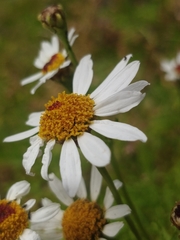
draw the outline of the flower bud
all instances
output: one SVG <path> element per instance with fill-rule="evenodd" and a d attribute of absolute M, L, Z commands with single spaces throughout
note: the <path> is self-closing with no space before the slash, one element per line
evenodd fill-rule
<path fill-rule="evenodd" d="M 38 19 L 42 24 L 43 27 L 47 29 L 56 34 L 57 33 L 59 33 L 63 31 L 66 35 L 67 31 L 67 28 L 65 16 L 64 11 L 61 5 L 56 5 L 58 6 L 50 6 L 45 9 L 39 14 Z"/>
<path fill-rule="evenodd" d="M 171 214 L 170 219 L 174 226 L 176 226 L 179 230 L 180 228 L 180 202 L 177 202 L 173 209 L 172 210 Z"/>

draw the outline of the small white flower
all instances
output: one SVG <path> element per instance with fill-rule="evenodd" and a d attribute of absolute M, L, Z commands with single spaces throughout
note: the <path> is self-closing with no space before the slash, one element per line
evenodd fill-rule
<path fill-rule="evenodd" d="M 179 79 L 180 79 L 180 52 L 178 52 L 176 58 L 172 59 L 173 60 L 168 60 L 166 59 L 161 61 L 160 65 L 161 69 L 161 70 L 165 72 L 165 79 L 168 81 L 175 81 Z"/>
<path fill-rule="evenodd" d="M 12 185 L 7 194 L 5 199 L 0 200 L 0 239 L 3 240 L 11 239 L 30 240 L 40 240 L 39 235 L 31 229 L 29 229 L 29 223 L 37 223 L 46 221 L 53 217 L 57 215 L 59 211 L 59 204 L 55 203 L 52 203 L 37 210 L 37 211 L 30 213 L 29 210 L 33 207 L 35 203 L 35 199 L 31 199 L 21 206 L 20 204 L 21 198 L 29 193 L 30 189 L 30 184 L 25 180 L 16 183 Z"/>
<path fill-rule="evenodd" d="M 49 180 L 48 173 L 48 168 L 51 162 L 52 156 L 52 149 L 56 143 L 61 143 L 62 146 L 59 164 L 63 185 L 71 197 L 75 195 L 82 177 L 80 158 L 78 147 L 89 162 L 94 165 L 100 167 L 106 166 L 110 161 L 110 157 L 111 153 L 109 147 L 98 137 L 91 134 L 92 129 L 105 137 L 126 141 L 133 141 L 140 140 L 144 142 L 148 139 L 144 133 L 135 127 L 130 125 L 105 119 L 101 120 L 94 119 L 100 117 L 111 116 L 119 113 L 123 113 L 128 111 L 139 104 L 145 96 L 145 93 L 141 93 L 142 89 L 149 84 L 143 80 L 130 84 L 137 72 L 139 67 L 139 62 L 135 61 L 128 64 L 131 54 L 123 58 L 105 80 L 90 95 L 86 95 L 92 81 L 93 73 L 92 67 L 93 63 L 90 55 L 86 55 L 80 62 L 75 71 L 73 82 L 73 93 L 67 94 L 64 92 L 59 94 L 57 98 L 53 98 L 45 105 L 46 109 L 44 112 L 38 112 L 30 114 L 26 124 L 33 127 L 32 129 L 6 138 L 5 137 L 4 142 L 9 142 L 18 141 L 30 137 L 30 143 L 31 145 L 23 156 L 23 165 L 27 174 L 31 174 L 31 168 L 39 154 L 40 149 L 45 143 L 46 145 L 42 159 L 42 163 L 41 174 L 44 179 Z"/>
<path fill-rule="evenodd" d="M 31 227 L 40 234 L 44 238 L 42 239 L 46 240 L 50 235 L 52 240 L 69 239 L 69 240 L 78 239 L 106 239 L 106 237 L 114 237 L 120 230 L 124 224 L 118 219 L 125 216 L 131 212 L 130 208 L 126 204 L 122 204 L 113 206 L 114 199 L 111 192 L 107 186 L 103 202 L 103 207 L 96 203 L 101 189 L 102 178 L 96 167 L 92 166 L 91 174 L 90 189 L 90 200 L 87 199 L 88 194 L 85 185 L 84 181 L 82 178 L 77 194 L 77 200 L 71 199 L 63 188 L 61 181 L 53 174 L 49 174 L 52 180 L 48 182 L 50 187 L 52 191 L 60 201 L 67 207 L 64 211 L 62 210 L 53 218 L 46 222 L 34 225 L 33 223 Z M 119 180 L 114 180 L 114 184 L 117 190 L 123 185 Z M 43 199 L 42 204 L 47 207 L 52 202 L 48 199 Z"/>
<path fill-rule="evenodd" d="M 21 81 L 21 85 L 25 85 L 35 81 L 39 80 L 37 84 L 31 90 L 31 94 L 34 94 L 37 89 L 38 88 L 49 79 L 50 79 L 61 69 L 66 67 L 70 64 L 70 60 L 66 60 L 68 56 L 66 50 L 64 49 L 60 51 L 59 46 L 59 40 L 58 38 L 55 34 L 53 37 L 52 35 L 51 43 L 44 40 L 41 44 L 41 49 L 37 58 L 35 59 L 34 64 L 35 67 L 41 70 L 41 71 L 31 76 L 26 78 Z M 73 28 L 69 31 L 68 35 L 68 39 L 71 46 L 72 46 L 75 40 L 78 36 L 79 35 L 74 35 L 75 29 Z"/>

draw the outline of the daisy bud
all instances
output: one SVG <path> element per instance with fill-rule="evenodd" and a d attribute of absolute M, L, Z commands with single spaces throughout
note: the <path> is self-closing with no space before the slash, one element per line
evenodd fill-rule
<path fill-rule="evenodd" d="M 39 14 L 38 19 L 42 24 L 42 26 L 46 29 L 50 30 L 51 32 L 56 33 L 63 31 L 67 33 L 67 28 L 65 16 L 64 11 L 61 5 L 56 5 L 58 6 L 50 6 L 45 9 Z"/>
<path fill-rule="evenodd" d="M 179 203 L 178 201 L 172 210 L 170 218 L 172 223 L 173 223 L 173 225 L 177 227 L 179 230 L 180 228 L 180 201 Z"/>

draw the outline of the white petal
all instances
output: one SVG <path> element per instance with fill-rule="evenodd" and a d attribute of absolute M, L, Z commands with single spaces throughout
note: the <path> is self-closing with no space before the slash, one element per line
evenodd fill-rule
<path fill-rule="evenodd" d="M 91 93 L 91 98 L 95 99 L 99 97 L 100 94 L 101 96 L 101 92 L 103 92 L 115 77 L 119 75 L 120 72 L 124 69 L 127 64 L 129 60 L 132 56 L 132 54 L 128 54 L 130 55 L 125 56 L 115 67 L 112 71 L 102 83 L 95 89 L 93 93 Z"/>
<path fill-rule="evenodd" d="M 30 229 L 25 229 L 22 234 L 23 235 L 19 236 L 20 240 L 41 240 L 40 236 L 34 231 Z"/>
<path fill-rule="evenodd" d="M 73 199 L 69 197 L 69 196 L 63 187 L 62 183 L 53 173 L 49 174 L 49 178 L 52 180 L 48 181 L 48 184 L 51 190 L 61 202 L 67 206 L 71 205 L 73 203 Z"/>
<path fill-rule="evenodd" d="M 30 221 L 33 223 L 43 222 L 48 220 L 55 216 L 60 210 L 60 205 L 56 203 L 52 203 L 52 204 L 46 207 L 43 207 L 34 212 L 32 212 L 30 217 Z"/>
<path fill-rule="evenodd" d="M 96 106 L 94 108 L 96 117 L 97 116 L 111 116 L 119 113 L 123 113 L 128 111 L 139 104 L 142 101 L 145 96 L 145 94 L 143 94 L 140 92 L 124 91 L 120 91 L 122 92 L 117 92 L 104 100 L 100 102 L 96 102 Z"/>
<path fill-rule="evenodd" d="M 126 215 L 131 213 L 131 210 L 128 205 L 124 204 L 120 204 L 122 205 L 117 205 L 112 207 L 107 210 L 106 210 L 105 214 L 105 218 L 108 219 L 115 219 L 120 218 Z"/>
<path fill-rule="evenodd" d="M 53 203 L 50 199 L 46 198 L 44 198 L 41 200 L 42 206 L 49 206 Z"/>
<path fill-rule="evenodd" d="M 24 169 L 25 167 L 26 173 L 26 174 L 33 175 L 31 172 L 31 168 L 34 164 L 37 157 L 38 157 L 39 152 L 41 145 L 42 147 L 44 143 L 43 141 L 40 137 L 36 135 L 37 136 L 31 137 L 30 141 L 31 143 L 31 145 L 24 154 L 23 157 L 23 162 L 22 162 Z"/>
<path fill-rule="evenodd" d="M 37 133 L 39 131 L 39 127 L 35 127 L 35 128 L 19 133 L 5 138 L 3 141 L 4 142 L 12 142 L 22 140 L 30 137 Z"/>
<path fill-rule="evenodd" d="M 79 36 L 76 34 L 74 35 L 75 32 L 75 29 L 73 28 L 70 29 L 70 31 L 68 32 L 68 40 L 69 40 L 69 43 L 71 47 L 74 44 L 75 39 Z M 74 35 L 74 36 L 73 35 Z"/>
<path fill-rule="evenodd" d="M 93 100 L 94 98 L 95 102 L 99 102 L 109 97 L 113 94 L 117 92 L 119 92 L 123 89 L 128 86 L 135 76 L 139 68 L 139 63 L 138 61 L 134 61 L 126 66 L 126 67 L 110 80 L 103 90 L 101 91 L 97 97 L 93 97 Z M 92 99 L 92 94 L 91 97 Z"/>
<path fill-rule="evenodd" d="M 44 69 L 43 68 L 45 64 L 44 61 L 42 61 L 39 57 L 35 59 L 33 64 L 36 68 L 40 69 Z"/>
<path fill-rule="evenodd" d="M 34 127 L 39 126 L 40 118 L 43 112 L 44 114 L 44 111 L 43 111 L 39 112 L 36 112 L 32 113 L 28 116 L 28 120 L 26 121 L 26 125 L 33 126 Z"/>
<path fill-rule="evenodd" d="M 7 200 L 15 200 L 20 198 L 28 194 L 30 190 L 30 183 L 26 182 L 28 181 L 22 180 L 24 181 L 20 181 L 12 185 L 8 191 L 6 197 Z"/>
<path fill-rule="evenodd" d="M 101 187 L 102 181 L 102 177 L 98 170 L 97 169 L 94 165 L 92 165 L 91 172 L 90 188 L 90 193 L 91 199 L 92 201 L 96 201 L 99 195 L 99 194 Z"/>
<path fill-rule="evenodd" d="M 35 74 L 23 79 L 22 81 L 21 79 L 21 84 L 22 86 L 28 84 L 37 80 L 43 76 L 43 73 L 41 72 L 39 72 Z"/>
<path fill-rule="evenodd" d="M 80 62 L 75 71 L 73 79 L 73 93 L 82 94 L 86 94 L 89 88 L 92 81 L 93 73 L 92 67 L 93 63 L 91 59 L 91 55 L 86 55 L 88 56 L 83 57 Z"/>
<path fill-rule="evenodd" d="M 62 65 L 61 64 L 59 68 L 61 69 L 66 67 L 70 65 L 71 61 L 70 60 L 66 60 Z"/>
<path fill-rule="evenodd" d="M 42 178 L 48 181 L 49 179 L 50 181 L 48 174 L 48 168 L 51 162 L 52 158 L 52 150 L 56 142 L 56 140 L 51 140 L 47 142 L 44 152 L 42 159 L 42 163 L 43 165 L 41 169 L 41 174 Z"/>
<path fill-rule="evenodd" d="M 114 201 L 114 198 L 111 191 L 110 190 L 108 186 L 106 189 L 105 198 L 104 196 L 104 201 L 103 201 L 105 209 L 109 209 L 112 205 Z M 120 181 L 116 179 L 116 180 L 113 181 L 114 184 L 117 190 L 122 186 L 122 182 L 120 182 Z"/>
<path fill-rule="evenodd" d="M 82 136 L 77 137 L 78 143 L 83 154 L 90 163 L 96 166 L 101 167 L 106 166 L 110 161 L 110 157 L 111 153 L 109 147 L 99 138 L 89 133 L 85 132 Z"/>
<path fill-rule="evenodd" d="M 77 198 L 82 198 L 80 199 L 85 198 L 83 199 L 87 198 L 87 193 L 85 183 L 83 178 L 82 177 L 77 193 L 75 194 L 79 197 Z"/>
<path fill-rule="evenodd" d="M 77 191 L 81 180 L 82 174 L 81 169 L 81 165 L 79 153 L 77 149 L 76 145 L 72 139 L 69 139 L 64 142 L 62 147 L 60 159 L 60 169 L 62 181 L 63 185 L 65 189 L 68 193 L 70 197 L 74 197 Z"/>
<path fill-rule="evenodd" d="M 133 141 L 140 140 L 144 142 L 148 141 L 147 140 L 147 138 L 145 134 L 137 128 L 130 125 L 124 123 L 116 122 L 109 120 L 94 120 L 90 127 L 95 131 L 109 138 L 116 139 L 124 141 Z"/>
<path fill-rule="evenodd" d="M 59 40 L 57 36 L 55 36 L 57 35 L 53 36 L 51 41 L 52 43 L 53 54 L 54 53 L 53 55 L 59 52 Z"/>
<path fill-rule="evenodd" d="M 139 80 L 141 81 L 138 81 L 134 83 L 131 84 L 122 90 L 123 91 L 135 91 L 139 92 L 140 91 L 145 87 L 149 85 L 150 85 L 147 81 L 143 80 Z"/>
<path fill-rule="evenodd" d="M 103 234 L 104 234 L 109 237 L 114 237 L 120 230 L 124 225 L 123 222 L 115 222 L 107 224 L 104 226 L 103 232 L 102 230 Z"/>
<path fill-rule="evenodd" d="M 36 200 L 35 199 L 32 199 L 28 200 L 24 205 L 23 203 L 23 208 L 27 211 L 28 211 L 33 207 L 36 202 Z"/>

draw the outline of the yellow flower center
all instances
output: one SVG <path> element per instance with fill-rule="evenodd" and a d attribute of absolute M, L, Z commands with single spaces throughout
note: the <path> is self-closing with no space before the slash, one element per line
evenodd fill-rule
<path fill-rule="evenodd" d="M 65 60 L 64 56 L 60 53 L 56 53 L 58 54 L 53 55 L 48 63 L 46 64 L 45 65 L 42 70 L 43 74 L 45 74 L 49 72 L 59 68 L 59 66 L 63 64 Z"/>
<path fill-rule="evenodd" d="M 62 221 L 62 226 L 64 237 L 67 240 L 98 240 L 100 236 L 101 238 L 102 230 L 103 228 L 106 223 L 106 219 L 104 217 L 104 212 L 95 202 L 91 202 L 87 200 L 81 199 L 80 199 L 71 204 L 64 213 Z"/>
<path fill-rule="evenodd" d="M 45 105 L 46 109 L 42 115 L 40 121 L 39 136 L 43 139 L 47 141 L 51 139 L 55 139 L 57 141 L 62 142 L 72 137 L 78 136 L 82 134 L 89 129 L 89 125 L 90 125 L 93 118 L 94 111 L 93 109 L 95 102 L 88 96 L 80 95 L 72 93 L 73 94 L 67 94 L 63 92 L 59 94 L 57 98 L 52 97 L 52 99 Z"/>
<path fill-rule="evenodd" d="M 14 201 L 10 201 L 3 199 L 5 200 L 0 200 L 0 239 L 3 240 L 13 240 L 18 239 L 21 234 L 23 233 L 24 229 L 28 227 L 28 215 L 26 211 L 18 204 Z"/>

